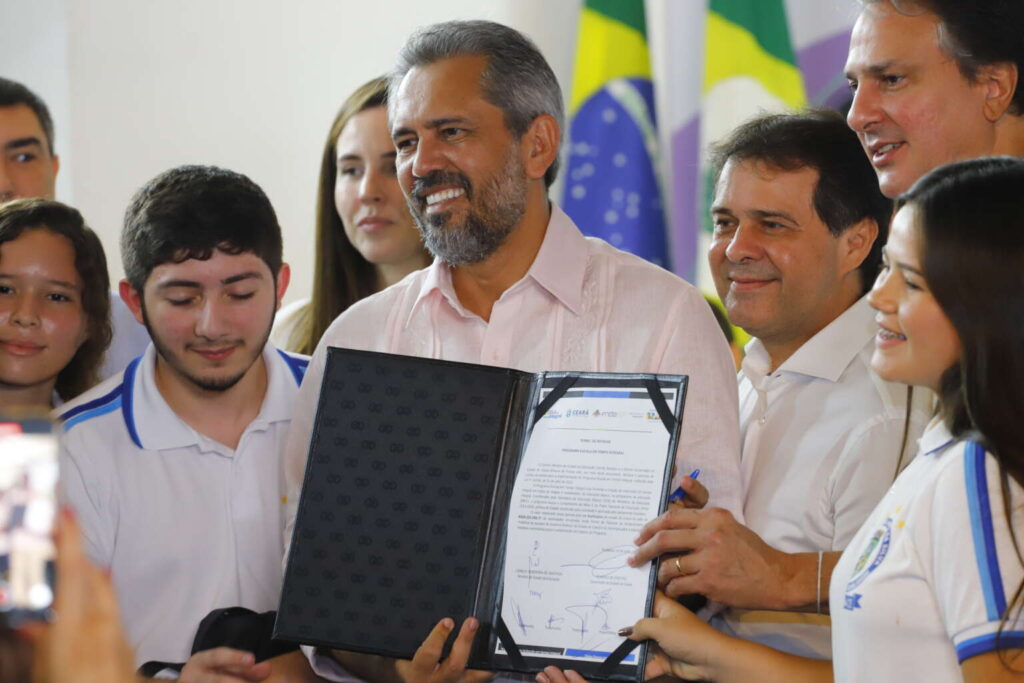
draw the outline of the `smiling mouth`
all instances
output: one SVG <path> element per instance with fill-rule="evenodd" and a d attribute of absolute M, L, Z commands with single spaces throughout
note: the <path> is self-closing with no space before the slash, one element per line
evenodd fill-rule
<path fill-rule="evenodd" d="M 231 356 L 238 347 L 234 345 L 229 347 L 210 349 L 199 349 L 193 348 L 192 351 L 204 358 L 204 359 L 215 362 L 224 360 Z"/>
<path fill-rule="evenodd" d="M 887 341 L 906 341 L 906 336 L 884 327 L 879 327 L 877 335 L 880 340 Z"/>
<path fill-rule="evenodd" d="M 759 289 L 770 284 L 776 280 L 772 278 L 766 279 L 748 279 L 730 278 L 730 282 L 732 290 L 746 291 Z"/>
<path fill-rule="evenodd" d="M 902 142 L 891 142 L 879 146 L 872 149 L 871 154 L 872 163 L 876 165 L 886 163 L 893 152 L 906 144 Z"/>
<path fill-rule="evenodd" d="M 0 346 L 10 354 L 15 355 L 32 355 L 40 352 L 47 347 L 30 342 L 6 341 L 0 341 Z"/>
<path fill-rule="evenodd" d="M 426 195 L 425 200 L 427 206 L 430 207 L 435 205 L 441 202 L 456 198 L 464 195 L 465 191 L 460 188 L 455 188 L 432 193 Z"/>
<path fill-rule="evenodd" d="M 378 216 L 374 216 L 361 219 L 357 222 L 358 227 L 366 231 L 373 231 L 392 224 L 392 221 Z"/>

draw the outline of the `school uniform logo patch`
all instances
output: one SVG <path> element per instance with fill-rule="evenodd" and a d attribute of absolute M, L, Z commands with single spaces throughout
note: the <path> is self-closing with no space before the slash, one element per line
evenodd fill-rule
<path fill-rule="evenodd" d="M 882 526 L 873 534 L 866 547 L 858 559 L 853 571 L 853 575 L 847 585 L 845 590 L 844 609 L 852 611 L 861 608 L 860 600 L 864 596 L 853 591 L 873 572 L 877 569 L 887 555 L 891 540 L 891 535 L 893 524 L 893 518 L 886 519 Z"/>

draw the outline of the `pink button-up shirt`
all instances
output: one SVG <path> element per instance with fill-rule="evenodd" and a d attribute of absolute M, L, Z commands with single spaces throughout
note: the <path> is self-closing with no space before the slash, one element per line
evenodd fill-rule
<path fill-rule="evenodd" d="M 439 260 L 385 290 L 352 306 L 329 327 L 315 350 L 298 397 L 287 442 L 285 459 L 290 531 L 304 472 L 328 345 L 506 367 L 529 371 L 586 371 L 684 374 L 690 376 L 677 458 L 676 480 L 699 466 L 701 480 L 711 493 L 710 505 L 726 507 L 741 519 L 742 497 L 739 464 L 738 406 L 735 368 L 724 337 L 702 295 L 684 280 L 635 256 L 616 249 L 599 239 L 584 237 L 563 210 L 553 205 L 551 218 L 541 247 L 526 276 L 501 294 L 487 322 L 461 305 L 452 284 L 450 268 Z"/>

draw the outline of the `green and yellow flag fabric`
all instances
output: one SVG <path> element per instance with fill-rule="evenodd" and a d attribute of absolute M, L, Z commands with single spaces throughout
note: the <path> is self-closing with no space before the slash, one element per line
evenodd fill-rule
<path fill-rule="evenodd" d="M 563 207 L 584 233 L 600 237 L 620 248 L 662 265 L 668 266 L 664 214 L 660 188 L 654 93 L 646 34 L 646 21 L 643 0 L 586 0 L 581 14 L 577 53 L 570 102 L 569 150 Z"/>
<path fill-rule="evenodd" d="M 789 33 L 783 0 L 710 0 L 706 29 L 704 95 L 706 99 L 737 95 L 748 95 L 755 98 L 754 104 L 767 103 L 793 108 L 803 106 L 806 101 L 803 78 L 797 64 Z M 732 104 L 740 104 L 745 118 L 751 111 L 738 101 Z"/>

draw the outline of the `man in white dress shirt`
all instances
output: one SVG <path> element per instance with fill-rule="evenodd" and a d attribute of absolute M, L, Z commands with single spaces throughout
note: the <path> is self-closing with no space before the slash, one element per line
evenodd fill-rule
<path fill-rule="evenodd" d="M 740 513 L 735 381 L 731 355 L 711 312 L 698 291 L 674 275 L 596 239 L 584 237 L 568 216 L 548 199 L 548 188 L 555 178 L 563 118 L 560 88 L 543 56 L 526 37 L 507 27 L 483 20 L 432 25 L 409 38 L 392 79 L 389 114 L 400 184 L 435 261 L 430 267 L 351 307 L 327 330 L 312 359 L 307 380 L 299 396 L 285 457 L 292 508 L 304 471 L 327 346 L 339 346 L 534 370 L 560 370 L 679 373 L 690 377 L 678 455 L 678 477 L 698 466 L 716 504 Z M 313 658 L 319 673 L 336 677 L 349 676 L 325 656 Z M 395 668 L 385 671 L 358 670 L 365 678 L 393 678 Z"/>
<path fill-rule="evenodd" d="M 647 526 L 637 560 L 642 562 L 666 551 L 692 551 L 690 555 L 662 562 L 660 579 L 670 595 L 698 592 L 731 607 L 716 619 L 716 625 L 728 632 L 804 656 L 829 658 L 828 580 L 837 557 L 894 480 L 905 453 L 911 453 L 927 419 L 924 397 L 919 396 L 920 410 L 908 409 L 908 387 L 882 382 L 868 367 L 875 333 L 874 315 L 863 297 L 875 279 L 891 210 L 855 137 L 835 112 L 809 112 L 801 114 L 766 116 L 742 125 L 717 150 L 718 179 L 711 213 L 715 228 L 708 262 L 730 319 L 753 336 L 739 378 L 745 527 L 722 510 L 673 510 Z"/>

